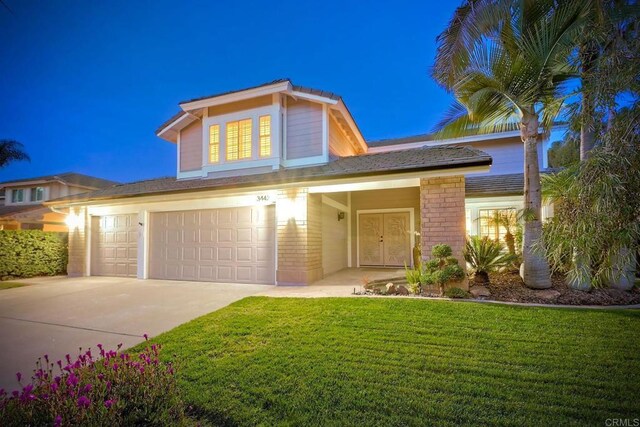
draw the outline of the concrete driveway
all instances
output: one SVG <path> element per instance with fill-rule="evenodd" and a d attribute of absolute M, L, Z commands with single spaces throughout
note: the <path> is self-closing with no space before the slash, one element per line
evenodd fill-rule
<path fill-rule="evenodd" d="M 223 307 L 244 297 L 263 292 L 268 288 L 263 285 L 251 285 L 168 281 L 160 280 L 140 280 L 128 278 L 93 277 L 73 278 L 60 277 L 29 279 L 34 285 L 0 291 L 0 387 L 10 390 L 17 387 L 15 372 L 20 372 L 28 379 L 32 375 L 37 358 L 47 353 L 53 361 L 63 358 L 66 354 L 77 355 L 79 348 L 95 347 L 99 343 L 109 349 L 122 342 L 125 349 L 143 341 L 143 334 L 154 336 L 195 318 Z"/>

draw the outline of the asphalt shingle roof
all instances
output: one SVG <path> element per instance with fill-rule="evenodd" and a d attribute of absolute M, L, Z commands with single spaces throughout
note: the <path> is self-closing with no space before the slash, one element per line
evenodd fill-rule
<path fill-rule="evenodd" d="M 0 218 L 6 217 L 15 214 L 43 208 L 42 204 L 37 204 L 33 205 L 16 205 L 0 206 Z"/>
<path fill-rule="evenodd" d="M 181 101 L 180 104 L 194 102 L 218 97 L 272 85 L 280 83 L 289 82 L 292 86 L 293 90 L 336 100 L 342 99 L 339 95 L 331 92 L 293 84 L 290 79 L 286 78 L 278 79 L 265 83 L 251 87 L 228 91 Z M 159 126 L 156 130 L 156 134 L 160 133 L 165 128 L 186 113 L 185 111 L 181 110 L 175 114 Z"/>
<path fill-rule="evenodd" d="M 467 197 L 510 195 L 514 195 L 523 194 L 524 181 L 524 177 L 523 173 L 516 174 L 494 175 L 474 177 L 465 177 L 465 191 Z"/>
<path fill-rule="evenodd" d="M 522 195 L 524 187 L 524 173 L 516 173 L 514 174 L 490 175 L 486 176 L 468 177 L 465 178 L 465 188 L 467 197 L 493 196 Z M 559 170 L 551 168 L 541 171 L 541 174 L 551 174 Z"/>
<path fill-rule="evenodd" d="M 174 177 L 167 177 L 124 184 L 104 189 L 49 201 L 48 203 L 56 203 L 119 198 L 168 193 L 224 189 L 312 181 L 317 180 L 391 174 L 455 168 L 461 167 L 490 165 L 492 160 L 488 154 L 474 148 L 457 146 L 441 146 L 437 147 L 424 147 L 407 150 L 339 158 L 324 165 L 283 169 L 266 173 L 206 179 L 186 179 L 178 180 Z"/>
<path fill-rule="evenodd" d="M 6 186 L 8 184 L 19 184 L 20 182 L 41 181 L 49 182 L 52 181 L 60 181 L 69 185 L 75 185 L 100 189 L 109 187 L 120 183 L 113 181 L 104 179 L 73 172 L 66 172 L 59 174 L 42 176 L 38 177 L 33 177 L 15 180 L 0 182 L 0 187 Z"/>

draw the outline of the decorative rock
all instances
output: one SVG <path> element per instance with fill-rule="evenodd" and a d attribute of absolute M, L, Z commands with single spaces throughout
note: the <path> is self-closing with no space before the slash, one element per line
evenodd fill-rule
<path fill-rule="evenodd" d="M 386 291 L 388 295 L 393 295 L 397 293 L 397 288 L 393 283 L 389 282 L 386 286 Z"/>
<path fill-rule="evenodd" d="M 562 294 L 558 291 L 553 289 L 546 289 L 544 290 L 540 290 L 534 291 L 536 295 L 537 296 L 545 300 L 551 301 L 556 299 Z"/>
<path fill-rule="evenodd" d="M 398 293 L 398 288 L 393 283 L 389 282 L 388 284 L 387 282 L 387 295 L 395 295 L 397 291 Z"/>
<path fill-rule="evenodd" d="M 399 285 L 397 287 L 397 295 L 409 295 L 409 291 L 408 290 L 405 286 Z"/>
<path fill-rule="evenodd" d="M 473 286 L 470 290 L 469 292 L 473 295 L 474 298 L 486 298 L 491 296 L 490 292 L 486 287 L 482 286 Z"/>

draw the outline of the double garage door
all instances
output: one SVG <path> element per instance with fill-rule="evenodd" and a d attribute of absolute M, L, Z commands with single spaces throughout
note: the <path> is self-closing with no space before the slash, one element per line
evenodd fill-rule
<path fill-rule="evenodd" d="M 248 207 L 151 213 L 149 227 L 149 278 L 158 279 L 221 282 L 256 283 L 275 284 L 275 210 L 273 206 L 254 206 Z M 114 222 L 103 220 L 110 217 L 100 217 L 100 222 L 109 225 Z M 129 244 L 122 242 L 123 247 Z"/>

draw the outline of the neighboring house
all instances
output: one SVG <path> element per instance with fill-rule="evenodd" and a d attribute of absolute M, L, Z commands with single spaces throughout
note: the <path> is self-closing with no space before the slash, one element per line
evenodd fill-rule
<path fill-rule="evenodd" d="M 70 172 L 61 174 L 15 180 L 0 183 L 0 230 L 33 229 L 38 229 L 46 231 L 67 231 L 64 213 L 55 212 L 44 206 L 43 202 L 53 199 L 111 187 L 119 183 L 77 173 Z"/>
<path fill-rule="evenodd" d="M 461 260 L 468 214 L 466 208 L 477 195 L 488 199 L 503 196 L 492 186 L 477 185 L 469 175 L 518 172 L 522 167 L 522 145 L 516 135 L 495 135 L 443 142 L 421 137 L 367 143 L 341 97 L 331 93 L 294 85 L 288 80 L 279 80 L 260 86 L 181 102 L 180 111 L 157 130 L 158 137 L 176 144 L 177 168 L 175 176 L 121 185 L 80 195 L 66 197 L 47 203 L 52 207 L 69 208 L 75 227 L 71 228 L 69 274 L 130 276 L 141 278 L 275 284 L 308 284 L 346 267 L 401 267 L 412 264 L 412 247 L 419 242 L 425 255 L 439 242 L 451 245 L 455 256 Z M 503 208 L 502 199 L 488 207 Z M 502 163 L 493 162 L 488 152 Z M 467 185 L 474 193 L 464 192 Z"/>

